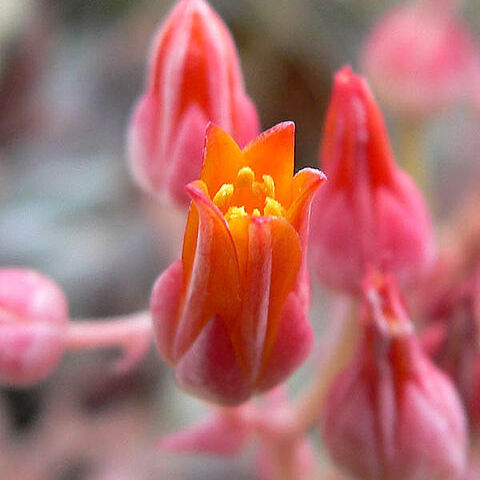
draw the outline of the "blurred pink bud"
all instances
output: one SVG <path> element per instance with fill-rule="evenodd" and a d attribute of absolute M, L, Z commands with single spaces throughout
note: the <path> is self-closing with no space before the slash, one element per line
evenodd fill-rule
<path fill-rule="evenodd" d="M 218 411 L 200 423 L 175 433 L 165 436 L 161 441 L 159 445 L 162 450 L 180 453 L 199 453 L 226 456 L 232 455 L 241 451 L 245 446 L 249 436 L 249 430 L 236 412 L 234 413 L 227 411 Z"/>
<path fill-rule="evenodd" d="M 480 269 L 478 269 L 471 279 L 463 284 L 455 285 L 451 291 L 445 293 L 437 312 L 438 317 L 433 325 L 428 327 L 429 332 L 434 326 L 441 325 L 444 329 L 444 334 L 439 345 L 432 353 L 435 363 L 451 377 L 457 388 L 462 399 L 469 418 L 469 427 L 478 434 L 480 423 Z"/>
<path fill-rule="evenodd" d="M 381 102 L 398 116 L 416 117 L 432 114 L 444 108 L 463 95 L 467 94 L 473 67 L 477 61 L 478 49 L 466 25 L 462 23 L 456 14 L 453 1 L 421 0 L 416 2 L 409 2 L 391 10 L 373 28 L 366 42 L 361 57 L 362 68 L 370 81 Z"/>
<path fill-rule="evenodd" d="M 189 199 L 185 192 L 185 186 L 200 175 L 204 137 L 208 121 L 212 121 L 232 135 L 242 147 L 259 133 L 259 124 L 255 106 L 246 94 L 237 52 L 232 38 L 226 26 L 205 0 L 180 0 L 161 27 L 154 41 L 150 63 L 147 86 L 134 111 L 129 129 L 128 146 L 131 169 L 137 181 L 144 189 L 158 197 L 166 198 L 183 206 L 188 205 Z"/>
<path fill-rule="evenodd" d="M 321 280 L 330 287 L 343 290 L 358 291 L 368 265 L 393 273 L 401 284 L 411 284 L 418 280 L 432 263 L 433 255 L 433 235 L 429 216 L 421 194 L 408 176 L 395 164 L 382 115 L 365 80 L 353 73 L 350 67 L 345 67 L 335 75 L 333 91 L 327 114 L 323 141 L 320 153 L 321 161 L 329 180 L 313 201 L 310 240 L 311 264 Z"/>
<path fill-rule="evenodd" d="M 467 437 L 465 416 L 458 396 L 450 380 L 432 364 L 424 354 L 413 332 L 413 327 L 408 318 L 402 302 L 391 278 L 384 278 L 371 274 L 364 285 L 365 299 L 364 303 L 363 334 L 355 358 L 334 383 L 328 396 L 325 408 L 324 440 L 334 460 L 357 478 L 367 480 L 460 480 L 465 473 L 467 465 Z"/>
<path fill-rule="evenodd" d="M 242 150 L 227 133 L 212 125 L 207 132 L 204 165 L 200 179 L 188 185 L 187 190 L 192 199 L 184 240 L 182 258 L 170 266 L 158 279 L 153 289 L 151 303 L 153 323 L 159 353 L 175 370 L 178 383 L 189 392 L 220 404 L 235 405 L 244 402 L 256 392 L 264 392 L 283 382 L 305 360 L 313 343 L 313 331 L 307 317 L 309 284 L 306 274 L 305 258 L 310 206 L 314 193 L 325 180 L 323 173 L 313 169 L 305 169 L 294 175 L 294 125 L 288 121 L 265 132 Z"/>
<path fill-rule="evenodd" d="M 26 386 L 39 382 L 51 374 L 56 367 L 64 351 L 64 344 L 68 315 L 68 307 L 64 294 L 56 284 L 45 276 L 30 270 L 10 268 L 2 268 L 0 272 L 0 383 L 17 386 Z"/>

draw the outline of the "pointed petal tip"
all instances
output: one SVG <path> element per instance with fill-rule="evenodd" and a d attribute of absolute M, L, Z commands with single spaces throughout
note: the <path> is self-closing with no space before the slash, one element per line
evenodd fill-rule
<path fill-rule="evenodd" d="M 346 65 L 338 71 L 337 71 L 334 77 L 334 91 L 357 92 L 369 92 L 368 84 L 364 76 L 356 73 L 354 71 L 350 65 Z"/>
<path fill-rule="evenodd" d="M 192 201 L 196 205 L 198 209 L 206 209 L 210 211 L 215 215 L 220 218 L 223 224 L 227 225 L 224 217 L 222 213 L 219 209 L 213 202 L 209 195 L 209 191 L 206 183 L 202 180 L 195 180 L 187 185 L 185 188 L 186 193 L 189 195 Z"/>
<path fill-rule="evenodd" d="M 206 137 L 207 137 L 212 134 L 216 131 L 219 130 L 223 131 L 222 129 L 213 122 L 212 121 L 208 121 L 206 128 Z"/>
<path fill-rule="evenodd" d="M 209 194 L 206 184 L 201 180 L 196 180 L 189 183 L 185 187 L 186 192 L 192 200 L 203 198 Z"/>
<path fill-rule="evenodd" d="M 177 2 L 177 6 L 183 5 L 183 8 L 189 8 L 191 13 L 192 11 L 207 7 L 211 8 L 208 3 L 204 0 L 180 0 Z"/>
<path fill-rule="evenodd" d="M 245 148 L 247 148 L 252 145 L 261 143 L 267 139 L 279 135 L 287 135 L 292 137 L 293 140 L 295 133 L 295 123 L 292 121 L 286 121 L 277 124 L 270 128 L 264 131 L 256 138 Z"/>
<path fill-rule="evenodd" d="M 307 173 L 313 177 L 317 177 L 316 178 L 317 181 L 323 183 L 328 180 L 327 176 L 322 170 L 310 167 L 306 167 L 298 172 L 298 173 L 302 172 L 306 172 Z"/>
<path fill-rule="evenodd" d="M 234 142 L 238 147 L 238 145 L 234 138 L 228 132 L 211 121 L 209 121 L 206 127 L 205 136 L 205 146 L 207 146 L 213 141 L 220 139 L 228 139 L 229 141 Z"/>
<path fill-rule="evenodd" d="M 356 76 L 351 66 L 352 65 L 346 64 L 341 69 L 336 72 L 335 76 L 335 80 L 348 82 L 346 81 L 348 81 Z"/>
<path fill-rule="evenodd" d="M 261 136 L 268 134 L 269 135 L 283 133 L 291 135 L 293 137 L 295 134 L 295 130 L 296 126 L 294 121 L 285 121 L 277 124 L 272 127 L 264 132 Z"/>
<path fill-rule="evenodd" d="M 300 170 L 296 173 L 294 177 L 303 190 L 303 189 L 307 184 L 309 188 L 318 188 L 329 179 L 323 171 L 315 168 L 307 167 Z"/>

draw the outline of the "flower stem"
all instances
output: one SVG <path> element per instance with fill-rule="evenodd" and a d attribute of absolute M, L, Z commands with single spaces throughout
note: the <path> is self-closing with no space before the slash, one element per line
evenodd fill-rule
<path fill-rule="evenodd" d="M 327 333 L 322 340 L 320 348 L 320 363 L 312 383 L 305 393 L 301 396 L 294 407 L 294 420 L 295 430 L 300 436 L 320 419 L 322 414 L 325 398 L 329 388 L 334 378 L 343 368 L 351 357 L 356 344 L 356 339 L 358 331 L 358 323 L 355 317 L 356 305 L 349 299 L 343 297 L 338 299 L 334 316 L 330 323 Z"/>
<path fill-rule="evenodd" d="M 66 338 L 66 349 L 71 351 L 117 347 L 123 350 L 123 356 L 120 361 L 116 363 L 117 370 L 127 370 L 143 358 L 149 349 L 152 341 L 152 331 L 151 316 L 149 311 L 143 311 L 132 314 L 101 319 L 84 319 L 71 321 L 68 328 Z"/>
<path fill-rule="evenodd" d="M 151 319 L 150 312 L 143 311 L 128 315 L 104 318 L 100 320 L 96 319 L 86 319 L 72 320 L 67 331 L 67 349 L 72 350 L 79 350 L 101 348 L 116 346 L 122 346 L 129 343 L 133 336 L 151 332 Z"/>

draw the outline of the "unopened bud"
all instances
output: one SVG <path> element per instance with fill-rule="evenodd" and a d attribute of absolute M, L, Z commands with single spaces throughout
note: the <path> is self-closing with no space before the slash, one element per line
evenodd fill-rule
<path fill-rule="evenodd" d="M 45 276 L 30 270 L 10 268 L 2 268 L 0 272 L 0 383 L 17 386 L 25 386 L 34 384 L 46 378 L 56 367 L 64 350 L 64 340 L 68 317 L 68 307 L 64 294 L 56 284 Z"/>
<path fill-rule="evenodd" d="M 362 66 L 381 102 L 399 117 L 418 118 L 433 114 L 448 106 L 468 90 L 472 73 L 478 54 L 472 34 L 456 13 L 452 1 L 424 0 L 413 2 L 404 2 L 390 11 L 376 24 L 369 35 L 361 56 Z"/>
<path fill-rule="evenodd" d="M 334 460 L 357 478 L 367 480 L 460 480 L 465 473 L 467 465 L 467 440 L 465 416 L 457 393 L 449 379 L 430 362 L 421 349 L 398 293 L 390 279 L 371 276 L 365 283 L 365 306 L 363 331 L 356 357 L 334 383 L 327 399 L 325 411 L 324 440 Z"/>

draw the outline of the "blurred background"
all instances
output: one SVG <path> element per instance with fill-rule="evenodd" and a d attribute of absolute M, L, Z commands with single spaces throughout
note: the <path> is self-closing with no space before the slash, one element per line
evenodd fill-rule
<path fill-rule="evenodd" d="M 73 318 L 125 314 L 147 307 L 152 281 L 178 255 L 180 224 L 138 190 L 129 176 L 125 155 L 125 130 L 132 107 L 143 88 L 147 54 L 152 36 L 173 1 L 160 0 L 0 0 L 0 265 L 30 266 L 54 278 L 66 290 Z M 68 355 L 58 373 L 40 387 L 24 391 L 0 390 L 0 478 L 8 480 L 66 480 L 221 479 L 253 479 L 252 452 L 228 462 L 201 458 L 170 457 L 154 449 L 160 434 L 190 422 L 200 414 L 201 405 L 175 389 L 173 382 L 154 353 L 134 372 L 118 377 L 107 368 L 112 352 Z M 209 1 L 230 27 L 240 54 L 247 90 L 258 106 L 263 130 L 284 119 L 297 122 L 297 167 L 317 165 L 317 153 L 333 73 L 347 62 L 357 69 L 357 56 L 369 29 L 394 2 L 375 0 L 213 0 Z M 472 174 L 480 156 L 479 113 L 461 103 L 441 114 L 429 125 L 427 153 L 433 163 L 438 204 L 435 214 L 445 217 L 474 182 Z M 462 16 L 480 41 L 480 2 L 471 0 L 465 3 Z"/>

